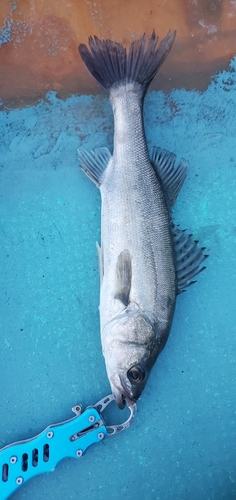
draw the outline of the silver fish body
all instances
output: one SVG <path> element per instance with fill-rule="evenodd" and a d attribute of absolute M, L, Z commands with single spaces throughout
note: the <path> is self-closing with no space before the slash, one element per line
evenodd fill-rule
<path fill-rule="evenodd" d="M 100 312 L 101 339 L 108 377 L 118 406 L 123 409 L 125 402 L 132 404 L 140 397 L 151 370 L 169 335 L 174 312 L 177 292 L 189 284 L 190 279 L 201 270 L 199 266 L 203 260 L 194 243 L 187 238 L 182 245 L 183 236 L 181 231 L 174 228 L 171 217 L 171 208 L 186 176 L 187 167 L 184 161 L 174 170 L 175 156 L 158 149 L 152 163 L 149 158 L 143 124 L 143 97 L 146 89 L 145 85 L 131 77 L 119 82 L 114 82 L 109 89 L 109 95 L 114 115 L 114 148 L 113 155 L 105 154 L 108 162 L 104 162 L 104 152 L 91 154 L 79 152 L 81 168 L 93 179 L 100 188 L 102 201 L 100 263 L 101 273 Z M 186 241 L 189 255 L 185 256 L 194 269 L 189 271 L 186 279 L 186 271 L 179 265 L 174 246 L 186 246 Z M 169 51 L 175 35 L 169 36 L 165 57 Z M 84 49 L 81 54 L 91 72 L 91 68 Z M 178 288 L 178 265 L 183 275 Z M 103 42 L 95 40 L 101 50 L 109 41 Z M 193 251 L 199 255 L 197 263 L 191 256 Z M 145 60 L 146 53 L 143 46 L 143 55 Z M 93 46 L 90 42 L 90 47 L 93 55 Z M 99 51 L 94 52 L 94 58 Z"/>
<path fill-rule="evenodd" d="M 102 206 L 102 247 L 104 271 L 101 288 L 100 311 L 102 345 L 109 377 L 118 398 L 121 391 L 118 376 L 113 384 L 114 373 L 122 373 L 124 358 L 129 367 L 143 365 L 143 360 L 147 358 L 149 365 L 144 367 L 145 380 L 168 336 L 174 310 L 176 293 L 176 278 L 168 207 L 161 185 L 149 160 L 142 122 L 142 104 L 134 89 L 131 83 L 128 89 L 125 85 L 110 93 L 114 114 L 114 149 L 113 156 L 105 172 L 104 180 L 101 186 Z M 131 271 L 128 303 L 117 298 L 119 291 L 119 285 L 117 277 L 119 259 L 126 251 L 130 256 Z M 123 376 L 120 381 L 131 400 L 137 400 L 143 384 L 135 384 L 132 389 L 130 381 Z"/>

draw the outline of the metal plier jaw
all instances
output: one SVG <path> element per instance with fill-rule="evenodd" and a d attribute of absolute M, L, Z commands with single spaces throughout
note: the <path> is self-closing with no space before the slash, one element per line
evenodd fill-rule
<path fill-rule="evenodd" d="M 94 405 L 87 407 L 84 412 L 81 405 L 74 406 L 72 410 L 76 415 L 72 418 L 63 422 L 51 425 L 35 437 L 8 445 L 0 450 L 0 499 L 4 500 L 8 498 L 23 484 L 28 480 L 37 475 L 54 470 L 57 465 L 62 459 L 70 457 L 74 458 L 78 458 L 82 456 L 90 445 L 101 442 L 106 435 L 112 435 L 127 429 L 133 421 L 136 413 L 136 405 L 129 406 L 130 416 L 123 424 L 115 425 L 106 425 L 102 414 L 105 409 L 114 399 L 114 395 L 109 395 Z"/>

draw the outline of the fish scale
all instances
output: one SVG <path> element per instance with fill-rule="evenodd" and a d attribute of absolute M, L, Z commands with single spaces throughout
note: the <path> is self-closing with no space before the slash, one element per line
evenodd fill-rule
<path fill-rule="evenodd" d="M 135 206 L 133 186 L 135 182 L 134 170 L 128 164 L 126 169 L 121 170 L 118 177 L 122 178 L 123 171 L 127 182 L 122 190 L 116 185 L 117 189 L 106 191 L 106 180 L 101 190 L 102 200 L 102 241 L 104 241 L 104 267 L 108 271 L 104 275 L 101 293 L 101 330 L 109 319 L 118 310 L 112 311 L 112 305 L 117 309 L 117 304 L 111 304 L 109 289 L 114 296 L 115 279 L 114 272 L 117 259 L 120 252 L 126 248 L 130 250 L 132 258 L 133 277 L 130 296 L 139 304 L 141 309 L 148 310 L 153 314 L 153 320 L 161 315 L 153 292 L 157 290 L 160 294 L 160 288 L 166 296 L 175 294 L 175 274 L 171 275 L 174 280 L 170 280 L 170 270 L 174 265 L 169 224 L 169 217 L 167 208 L 160 204 L 160 198 L 158 194 L 160 187 L 150 196 L 153 189 L 153 180 L 157 182 L 153 174 L 150 181 L 146 180 L 143 190 L 140 181 L 139 204 Z M 126 204 L 121 208 L 124 192 L 129 194 Z M 127 224 L 126 214 L 129 214 L 130 223 Z M 169 241 L 170 248 L 167 253 L 167 241 Z M 143 276 L 148 277 L 143 284 Z M 111 176 L 113 171 L 111 162 Z M 111 252 L 110 247 L 116 249 Z M 152 169 L 150 163 L 148 168 Z M 147 165 L 143 164 L 146 170 Z"/>

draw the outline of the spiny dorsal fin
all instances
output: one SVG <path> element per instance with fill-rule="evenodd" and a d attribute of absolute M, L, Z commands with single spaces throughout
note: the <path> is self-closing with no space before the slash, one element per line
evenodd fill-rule
<path fill-rule="evenodd" d="M 103 177 L 104 172 L 111 158 L 111 153 L 106 147 L 102 147 L 90 152 L 82 149 L 78 149 L 79 163 L 80 167 L 84 172 L 96 185 L 99 188 L 102 183 Z"/>
<path fill-rule="evenodd" d="M 132 272 L 132 266 L 130 252 L 126 249 L 119 254 L 117 261 L 116 268 L 116 291 L 114 297 L 122 302 L 127 307 L 129 303 L 129 298 L 131 286 Z"/>
<path fill-rule="evenodd" d="M 150 159 L 159 177 L 162 182 L 164 188 L 170 208 L 173 206 L 180 191 L 187 175 L 188 164 L 186 160 L 182 159 L 177 167 L 175 167 L 176 155 L 170 152 L 164 150 L 158 147 L 153 147 L 151 151 Z"/>
<path fill-rule="evenodd" d="M 172 229 L 173 240 L 175 255 L 175 265 L 177 280 L 177 293 L 183 292 L 185 288 L 196 282 L 191 280 L 198 274 L 206 268 L 202 264 L 208 255 L 204 254 L 205 247 L 201 248 L 198 245 L 198 241 L 194 241 L 192 238 L 192 235 L 188 235 L 184 230 L 181 230 L 173 224 Z"/>

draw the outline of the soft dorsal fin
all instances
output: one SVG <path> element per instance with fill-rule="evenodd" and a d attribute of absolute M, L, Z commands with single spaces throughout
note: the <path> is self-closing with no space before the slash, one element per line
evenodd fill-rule
<path fill-rule="evenodd" d="M 205 269 L 205 266 L 201 266 L 208 255 L 204 254 L 205 247 L 201 248 L 198 245 L 198 241 L 193 241 L 192 235 L 188 235 L 184 230 L 181 230 L 173 224 L 172 229 L 173 240 L 175 255 L 175 265 L 177 280 L 177 293 L 184 291 L 184 289 L 196 281 L 191 280 L 198 274 Z"/>
<path fill-rule="evenodd" d="M 106 147 L 102 147 L 90 152 L 82 149 L 78 149 L 79 165 L 84 172 L 96 185 L 99 188 L 102 183 L 103 177 L 104 172 L 111 158 L 111 153 Z"/>
<path fill-rule="evenodd" d="M 127 307 L 129 303 L 129 298 L 131 286 L 132 274 L 132 266 L 130 252 L 126 249 L 119 254 L 117 261 L 116 268 L 116 289 L 114 297 L 122 302 Z"/>
<path fill-rule="evenodd" d="M 170 208 L 173 206 L 180 191 L 187 175 L 188 166 L 188 162 L 186 160 L 182 159 L 177 167 L 175 167 L 176 155 L 170 152 L 164 150 L 158 147 L 153 147 L 151 151 L 150 159 L 155 170 L 162 183 L 167 197 L 168 203 Z"/>

